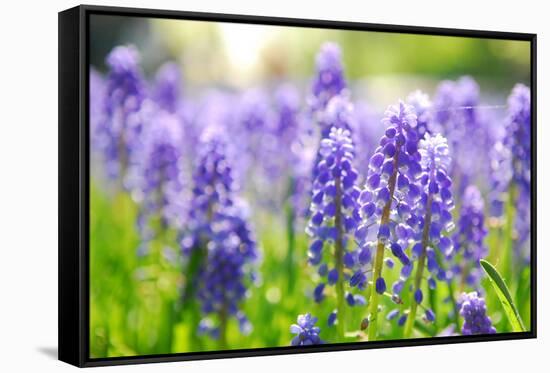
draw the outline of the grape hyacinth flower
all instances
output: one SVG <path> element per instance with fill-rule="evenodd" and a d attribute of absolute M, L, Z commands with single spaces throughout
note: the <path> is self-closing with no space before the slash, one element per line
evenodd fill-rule
<path fill-rule="evenodd" d="M 113 179 L 119 178 L 123 185 L 126 172 L 139 145 L 139 138 L 143 123 L 138 114 L 146 97 L 145 84 L 139 65 L 139 54 L 133 46 L 118 46 L 109 53 L 106 61 L 109 68 L 106 85 L 105 110 L 105 117 L 98 129 L 97 137 L 102 145 L 104 161 L 108 178 Z"/>
<path fill-rule="evenodd" d="M 222 132 L 219 127 L 212 126 L 205 129 L 200 139 L 199 153 L 195 161 L 196 165 L 192 177 L 192 187 L 189 206 L 186 210 L 186 220 L 180 243 L 184 261 L 185 285 L 182 291 L 183 306 L 188 308 L 196 305 L 194 301 L 199 283 L 198 279 L 199 273 L 205 262 L 208 242 L 212 239 L 216 214 L 234 205 L 235 185 L 232 168 L 227 156 L 228 150 L 227 144 Z"/>
<path fill-rule="evenodd" d="M 245 184 L 255 192 L 259 189 L 259 194 L 263 193 L 261 186 L 262 179 L 256 177 L 248 178 L 251 172 L 257 168 L 263 172 L 266 165 L 271 166 L 274 157 L 269 150 L 271 146 L 266 146 L 265 142 L 270 142 L 270 136 L 269 131 L 273 128 L 274 116 L 269 103 L 269 97 L 263 89 L 257 88 L 246 90 L 241 96 L 236 109 L 235 130 L 239 140 L 236 144 L 240 159 L 238 167 L 235 171 L 236 176 L 245 185 L 244 180 L 250 180 Z"/>
<path fill-rule="evenodd" d="M 290 328 L 290 333 L 297 335 L 292 339 L 291 344 L 293 346 L 303 346 L 321 344 L 323 343 L 319 336 L 320 328 L 315 325 L 317 318 L 313 316 L 309 313 L 298 316 L 296 324 L 292 324 Z"/>
<path fill-rule="evenodd" d="M 406 338 L 410 337 L 416 316 L 417 308 L 423 301 L 422 281 L 425 277 L 425 266 L 429 272 L 428 285 L 435 286 L 434 277 L 441 280 L 446 280 L 446 274 L 440 267 L 437 259 L 438 253 L 434 250 L 438 249 L 442 256 L 449 256 L 453 249 L 452 240 L 444 234 L 454 229 L 451 211 L 455 208 L 452 193 L 452 182 L 448 174 L 448 169 L 451 162 L 447 140 L 439 134 L 434 135 L 426 134 L 425 139 L 420 141 L 419 148 L 421 159 L 422 172 L 418 180 L 420 188 L 420 196 L 414 209 L 416 217 L 414 244 L 412 251 L 412 261 L 417 264 L 414 280 L 413 299 L 411 303 L 404 334 Z"/>
<path fill-rule="evenodd" d="M 530 190 L 531 172 L 531 157 L 530 153 L 531 147 L 531 104 L 530 89 L 522 84 L 517 84 L 513 89 L 508 99 L 508 112 L 507 135 L 508 145 L 511 150 L 512 156 L 513 179 L 522 189 Z"/>
<path fill-rule="evenodd" d="M 167 62 L 160 67 L 155 76 L 155 82 L 152 95 L 155 102 L 161 109 L 171 113 L 176 113 L 181 95 L 181 80 L 182 80 L 180 67 L 175 62 Z"/>
<path fill-rule="evenodd" d="M 306 230 L 313 240 L 310 246 L 308 255 L 310 264 L 324 268 L 321 272 L 328 284 L 336 288 L 338 324 L 338 334 L 341 339 L 344 335 L 345 319 L 345 295 L 344 291 L 345 269 L 353 266 L 355 259 L 347 249 L 347 245 L 354 232 L 359 220 L 356 202 L 359 195 L 359 189 L 355 184 L 358 176 L 357 171 L 352 167 L 354 150 L 349 131 L 342 128 L 333 127 L 328 138 L 322 140 L 319 153 L 321 158 L 316 167 L 318 176 L 314 179 L 312 201 L 310 209 L 310 221 Z M 326 246 L 332 246 L 333 252 L 322 254 L 330 249 Z M 323 299 L 318 293 L 316 299 Z M 328 263 L 329 269 L 323 266 Z"/>
<path fill-rule="evenodd" d="M 520 260 L 517 264 L 529 263 L 530 257 L 528 241 L 530 235 L 531 195 L 531 157 L 530 153 L 531 129 L 531 109 L 530 88 L 518 83 L 513 89 L 508 99 L 508 106 L 505 129 L 500 139 L 496 141 L 491 151 L 491 190 L 489 195 L 491 215 L 502 220 L 506 225 L 505 229 L 513 246 L 508 251 L 514 254 L 516 258 L 503 258 L 508 270 L 516 270 L 512 266 L 512 259 Z"/>
<path fill-rule="evenodd" d="M 148 251 L 149 242 L 158 238 L 170 227 L 178 226 L 178 219 L 184 209 L 182 198 L 183 184 L 181 178 L 181 146 L 183 135 L 181 126 L 176 117 L 164 112 L 160 112 L 154 116 L 152 121 L 144 131 L 144 144 L 140 153 L 139 168 L 141 172 L 139 184 L 139 191 L 142 195 L 138 220 L 138 225 L 142 238 L 142 247 L 139 252 L 144 253 Z M 156 217 L 157 221 L 151 221 Z"/>
<path fill-rule="evenodd" d="M 488 334 L 495 334 L 496 330 L 493 326 L 490 317 L 486 315 L 486 307 L 485 300 L 479 296 L 476 292 L 467 293 L 463 293 L 460 301 L 461 303 L 460 314 L 464 319 L 464 323 L 462 329 L 462 334 L 465 335 Z"/>
<path fill-rule="evenodd" d="M 313 112 L 322 112 L 332 97 L 340 94 L 345 90 L 347 86 L 344 74 L 340 47 L 336 43 L 328 42 L 322 45 L 316 57 L 316 74 L 312 86 L 312 93 L 309 101 L 310 107 Z M 327 136 L 330 131 L 330 127 L 324 131 Z"/>
<path fill-rule="evenodd" d="M 382 273 L 385 249 L 390 247 L 394 256 L 406 267 L 411 261 L 404 251 L 413 235 L 410 225 L 414 220 L 412 209 L 415 202 L 421 197 L 419 188 L 415 182 L 421 170 L 418 148 L 418 135 L 416 131 L 417 118 L 413 107 L 400 101 L 397 105 L 388 107 L 382 122 L 387 127 L 369 163 L 369 169 L 365 187 L 359 196 L 360 211 L 362 222 L 357 228 L 355 235 L 359 245 L 355 272 L 350 279 L 350 285 L 363 288 L 367 285 L 366 266 L 371 264 L 373 290 L 368 301 L 369 309 L 369 317 L 368 340 L 375 340 L 377 333 L 379 296 L 386 291 L 387 285 Z M 376 227 L 372 232 L 375 236 L 375 242 L 370 241 L 368 233 L 372 226 Z"/>
<path fill-rule="evenodd" d="M 207 319 L 212 316 L 218 319 L 216 324 L 203 322 L 201 331 L 219 339 L 221 349 L 226 347 L 226 327 L 230 317 L 236 318 L 243 332 L 249 330 L 251 326 L 239 307 L 247 292 L 247 284 L 253 280 L 252 267 L 259 257 L 259 252 L 255 238 L 249 222 L 249 210 L 247 205 L 237 197 L 227 144 L 222 131 L 216 127 L 207 128 L 201 140 L 202 144 L 197 167 L 193 175 L 193 193 L 189 213 L 188 232 L 182 239 L 182 249 L 189 262 L 189 268 L 197 261 L 195 273 L 185 272 L 189 278 L 183 298 L 189 300 L 187 294 L 197 288 L 197 297 L 201 304 L 201 309 Z"/>
<path fill-rule="evenodd" d="M 212 326 L 207 332 L 212 336 L 218 338 L 222 349 L 227 347 L 227 323 L 231 317 L 237 319 L 242 333 L 249 333 L 252 327 L 244 314 L 240 309 L 240 304 L 247 294 L 247 285 L 254 280 L 253 265 L 259 257 L 257 244 L 247 216 L 248 207 L 241 201 L 212 214 L 211 231 L 206 244 L 207 254 L 198 276 L 198 298 L 201 303 L 201 309 L 206 316 L 215 315 L 217 319 L 217 326 Z"/>
<path fill-rule="evenodd" d="M 417 124 L 416 129 L 420 138 L 424 138 L 424 134 L 432 132 L 430 127 L 432 118 L 432 112 L 433 106 L 428 95 L 419 90 L 416 90 L 410 94 L 407 98 L 407 103 L 415 108 L 417 116 Z"/>
<path fill-rule="evenodd" d="M 531 148 L 530 144 L 531 140 L 531 104 L 530 89 L 522 84 L 518 84 L 514 88 L 508 99 L 508 115 L 505 142 L 505 146 L 509 149 L 511 154 L 512 186 L 509 192 L 510 203 L 516 207 L 516 217 L 514 223 L 517 237 L 516 250 L 515 252 L 517 257 L 529 261 L 528 245 L 524 244 L 528 242 L 531 225 L 530 221 L 531 203 Z"/>
<path fill-rule="evenodd" d="M 210 237 L 212 228 L 212 220 L 215 213 L 233 205 L 236 187 L 232 168 L 228 159 L 228 145 L 219 127 L 213 127 L 205 130 L 201 139 L 201 144 L 197 161 L 197 166 L 193 174 L 193 186 L 187 226 L 188 233 L 182 238 L 182 247 L 184 254 L 188 254 L 195 248 L 201 246 L 201 236 Z"/>
<path fill-rule="evenodd" d="M 480 192 L 476 186 L 471 185 L 466 188 L 464 193 L 457 225 L 457 232 L 453 235 L 454 256 L 462 254 L 457 260 L 453 268 L 453 272 L 460 277 L 463 284 L 467 284 L 474 287 L 478 287 L 482 274 L 482 270 L 480 266 L 479 260 L 484 258 L 488 253 L 488 249 L 484 242 L 487 232 L 484 221 L 484 202 Z"/>
<path fill-rule="evenodd" d="M 263 157 L 259 161 L 262 166 L 262 170 L 265 175 L 265 183 L 269 184 L 271 190 L 274 186 L 272 182 L 287 177 L 293 178 L 296 174 L 295 167 L 300 161 L 302 146 L 299 142 L 301 133 L 303 127 L 300 121 L 300 96 L 296 87 L 289 83 L 279 85 L 276 90 L 274 96 L 274 113 L 267 115 L 273 118 L 267 122 L 268 127 L 262 132 L 262 137 L 261 144 L 262 150 L 259 154 Z M 288 186 L 284 185 L 284 191 L 272 197 L 278 197 L 288 191 Z M 281 204 L 279 198 L 276 202 L 277 209 Z"/>
<path fill-rule="evenodd" d="M 480 178 L 479 175 L 487 175 L 490 171 L 490 159 L 488 149 L 492 148 L 494 141 L 494 132 L 486 113 L 480 107 L 480 88 L 476 81 L 467 75 L 455 81 L 445 81 L 440 84 L 434 97 L 433 110 L 433 121 L 431 126 L 434 133 L 440 133 L 447 138 L 450 150 L 454 155 L 448 172 L 454 182 L 454 193 L 461 196 L 467 186 L 473 183 L 480 183 L 485 182 L 485 178 Z"/>
<path fill-rule="evenodd" d="M 344 76 L 340 47 L 336 43 L 328 42 L 322 45 L 320 50 L 316 57 L 316 74 L 311 89 L 311 94 L 308 100 L 311 118 L 313 122 L 317 124 L 320 131 L 319 142 L 328 137 L 333 126 L 341 127 L 351 131 L 351 121 L 354 119 L 352 115 L 352 106 L 349 100 L 349 94 Z M 317 177 L 315 164 L 316 166 L 319 162 L 322 156 L 317 152 L 312 173 L 313 178 Z M 339 116 L 346 116 L 340 120 Z"/>

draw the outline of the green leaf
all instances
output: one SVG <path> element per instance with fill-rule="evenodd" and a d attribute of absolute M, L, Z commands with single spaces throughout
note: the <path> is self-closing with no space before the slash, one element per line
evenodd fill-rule
<path fill-rule="evenodd" d="M 509 321 L 512 326 L 513 331 L 517 332 L 526 331 L 526 329 L 517 309 L 513 301 L 508 288 L 500 274 L 493 265 L 485 260 L 480 260 L 481 265 L 489 277 L 497 295 L 503 307 Z"/>

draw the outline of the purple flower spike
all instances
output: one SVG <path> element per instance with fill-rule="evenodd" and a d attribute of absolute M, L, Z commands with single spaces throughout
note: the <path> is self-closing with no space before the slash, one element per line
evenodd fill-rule
<path fill-rule="evenodd" d="M 529 88 L 521 84 L 516 84 L 508 98 L 508 107 L 505 130 L 500 139 L 495 144 L 491 153 L 492 157 L 491 162 L 491 178 L 492 182 L 490 196 L 492 216 L 501 217 L 504 212 L 505 198 L 514 198 L 512 202 L 516 208 L 516 218 L 514 223 L 517 234 L 517 242 L 514 246 L 517 257 L 528 263 L 530 259 L 529 241 L 531 232 L 531 104 L 531 94 Z"/>
<path fill-rule="evenodd" d="M 364 224 L 368 226 L 371 233 L 357 243 L 360 248 L 370 245 L 375 247 L 375 253 L 368 264 L 358 260 L 358 270 L 366 271 L 370 269 L 373 273 L 373 281 L 376 291 L 372 292 L 369 302 L 370 316 L 374 321 L 369 328 L 369 339 L 373 340 L 376 336 L 377 329 L 378 295 L 384 292 L 386 288 L 382 273 L 382 263 L 394 263 L 384 260 L 385 248 L 391 249 L 396 258 L 404 265 L 409 265 L 410 259 L 403 249 L 409 246 L 414 235 L 412 225 L 418 224 L 413 209 L 420 196 L 420 189 L 415 184 L 422 170 L 420 162 L 421 156 L 418 150 L 417 116 L 413 107 L 400 101 L 397 105 L 390 106 L 386 111 L 382 120 L 385 130 L 368 164 L 368 172 L 364 189 L 361 194 L 359 211 Z M 399 292 L 401 286 L 396 286 Z"/>
<path fill-rule="evenodd" d="M 206 317 L 212 314 L 217 315 L 221 324 L 216 327 L 221 337 L 225 335 L 226 322 L 230 316 L 242 321 L 244 316 L 240 310 L 240 306 L 247 293 L 247 287 L 254 277 L 253 267 L 259 258 L 259 251 L 249 219 L 250 212 L 246 203 L 238 198 L 232 172 L 231 163 L 225 139 L 219 128 L 212 127 L 206 130 L 201 140 L 201 149 L 193 176 L 193 185 L 186 232 L 181 240 L 184 257 L 189 258 L 193 251 L 201 250 L 203 258 L 199 265 L 198 278 L 189 280 L 196 282 L 198 300 Z M 252 327 L 246 322 L 246 331 Z"/>
<path fill-rule="evenodd" d="M 121 180 L 123 185 L 129 189 L 131 186 L 127 185 L 125 180 L 127 172 L 135 163 L 135 156 L 139 153 L 140 137 L 144 120 L 142 110 L 142 105 L 146 97 L 145 82 L 139 64 L 139 54 L 133 46 L 118 46 L 111 51 L 107 57 L 106 62 L 109 69 L 105 87 L 105 98 L 103 102 L 104 107 L 102 121 L 98 123 L 93 137 L 99 145 L 108 178 Z"/>
<path fill-rule="evenodd" d="M 138 218 L 138 226 L 142 239 L 142 250 L 147 249 L 148 242 L 159 236 L 162 232 L 170 227 L 179 229 L 180 216 L 186 212 L 186 206 L 182 180 L 181 159 L 181 145 L 183 137 L 182 129 L 177 118 L 165 112 L 161 112 L 154 117 L 150 125 L 146 128 L 143 147 L 136 159 L 138 165 L 136 169 L 141 171 L 137 178 L 136 184 L 139 189 L 141 197 L 140 210 Z M 160 217 L 160 228 L 153 228 L 150 223 L 153 217 Z"/>
<path fill-rule="evenodd" d="M 159 107 L 171 113 L 175 113 L 178 109 L 178 105 L 181 94 L 181 69 L 176 63 L 168 62 L 161 66 L 157 72 L 155 78 L 155 82 L 153 90 L 153 98 Z"/>
<path fill-rule="evenodd" d="M 443 271 L 438 263 L 433 245 L 447 258 L 452 251 L 452 242 L 446 235 L 454 226 L 451 216 L 451 212 L 454 208 L 454 203 L 450 190 L 452 183 L 450 178 L 447 174 L 451 161 L 447 140 L 439 134 L 433 135 L 426 133 L 423 140 L 419 143 L 419 152 L 421 156 L 421 171 L 417 180 L 417 184 L 420 188 L 421 196 L 414 205 L 414 215 L 418 218 L 412 226 L 414 233 L 414 243 L 412 247 L 412 263 L 416 263 L 416 273 L 415 278 L 420 280 L 415 282 L 413 296 L 414 300 L 411 304 L 405 333 L 405 337 L 410 337 L 415 319 L 418 304 L 422 303 L 423 295 L 421 290 L 425 267 L 431 274 L 428 281 L 428 287 L 434 287 L 433 278 L 441 278 L 437 275 Z"/>
<path fill-rule="evenodd" d="M 462 253 L 462 257 L 455 256 L 455 273 L 468 275 L 461 279 L 462 283 L 466 283 L 471 286 L 478 287 L 483 272 L 480 267 L 479 260 L 484 258 L 488 253 L 488 249 L 485 244 L 484 240 L 488 232 L 485 226 L 484 202 L 480 192 L 475 185 L 471 185 L 466 188 L 463 196 L 457 231 L 453 237 L 453 243 L 457 254 Z"/>
<path fill-rule="evenodd" d="M 331 98 L 341 93 L 346 87 L 346 81 L 345 81 L 340 47 L 337 44 L 328 42 L 322 45 L 320 50 L 316 58 L 316 75 L 313 82 L 312 89 L 311 106 L 314 111 L 323 110 L 329 102 Z"/>
<path fill-rule="evenodd" d="M 358 217 L 353 213 L 357 210 L 356 202 L 359 190 L 353 184 L 356 178 L 357 173 L 352 166 L 354 149 L 350 137 L 350 132 L 344 129 L 333 127 L 329 137 L 322 140 L 320 152 L 321 158 L 317 165 L 318 175 L 313 184 L 313 197 L 310 209 L 311 213 L 311 219 L 306 231 L 315 239 L 309 249 L 310 263 L 315 265 L 322 264 L 321 251 L 324 241 L 339 246 L 341 251 L 340 265 L 350 268 L 355 265 L 355 255 L 345 249 L 345 240 L 354 237 L 358 221 Z M 336 267 L 328 272 L 328 282 L 332 285 L 339 281 L 339 272 Z M 353 179 L 350 186 L 344 181 L 349 178 Z M 336 231 L 336 235 L 331 234 Z"/>

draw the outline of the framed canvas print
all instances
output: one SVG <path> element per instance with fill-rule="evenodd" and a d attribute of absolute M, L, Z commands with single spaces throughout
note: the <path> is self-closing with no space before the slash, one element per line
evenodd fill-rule
<path fill-rule="evenodd" d="M 81 6 L 59 13 L 59 359 L 78 366 L 106 365 L 529 338 L 536 337 L 536 140 L 536 34 L 465 30 L 89 6 Z"/>

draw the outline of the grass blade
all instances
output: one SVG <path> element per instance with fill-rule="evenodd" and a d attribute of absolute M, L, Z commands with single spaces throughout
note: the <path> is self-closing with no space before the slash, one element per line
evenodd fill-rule
<path fill-rule="evenodd" d="M 526 331 L 525 327 L 517 309 L 513 301 L 508 288 L 500 274 L 493 265 L 485 260 L 480 260 L 481 265 L 489 277 L 497 295 L 504 309 L 508 319 L 512 327 L 513 331 L 517 332 Z"/>

